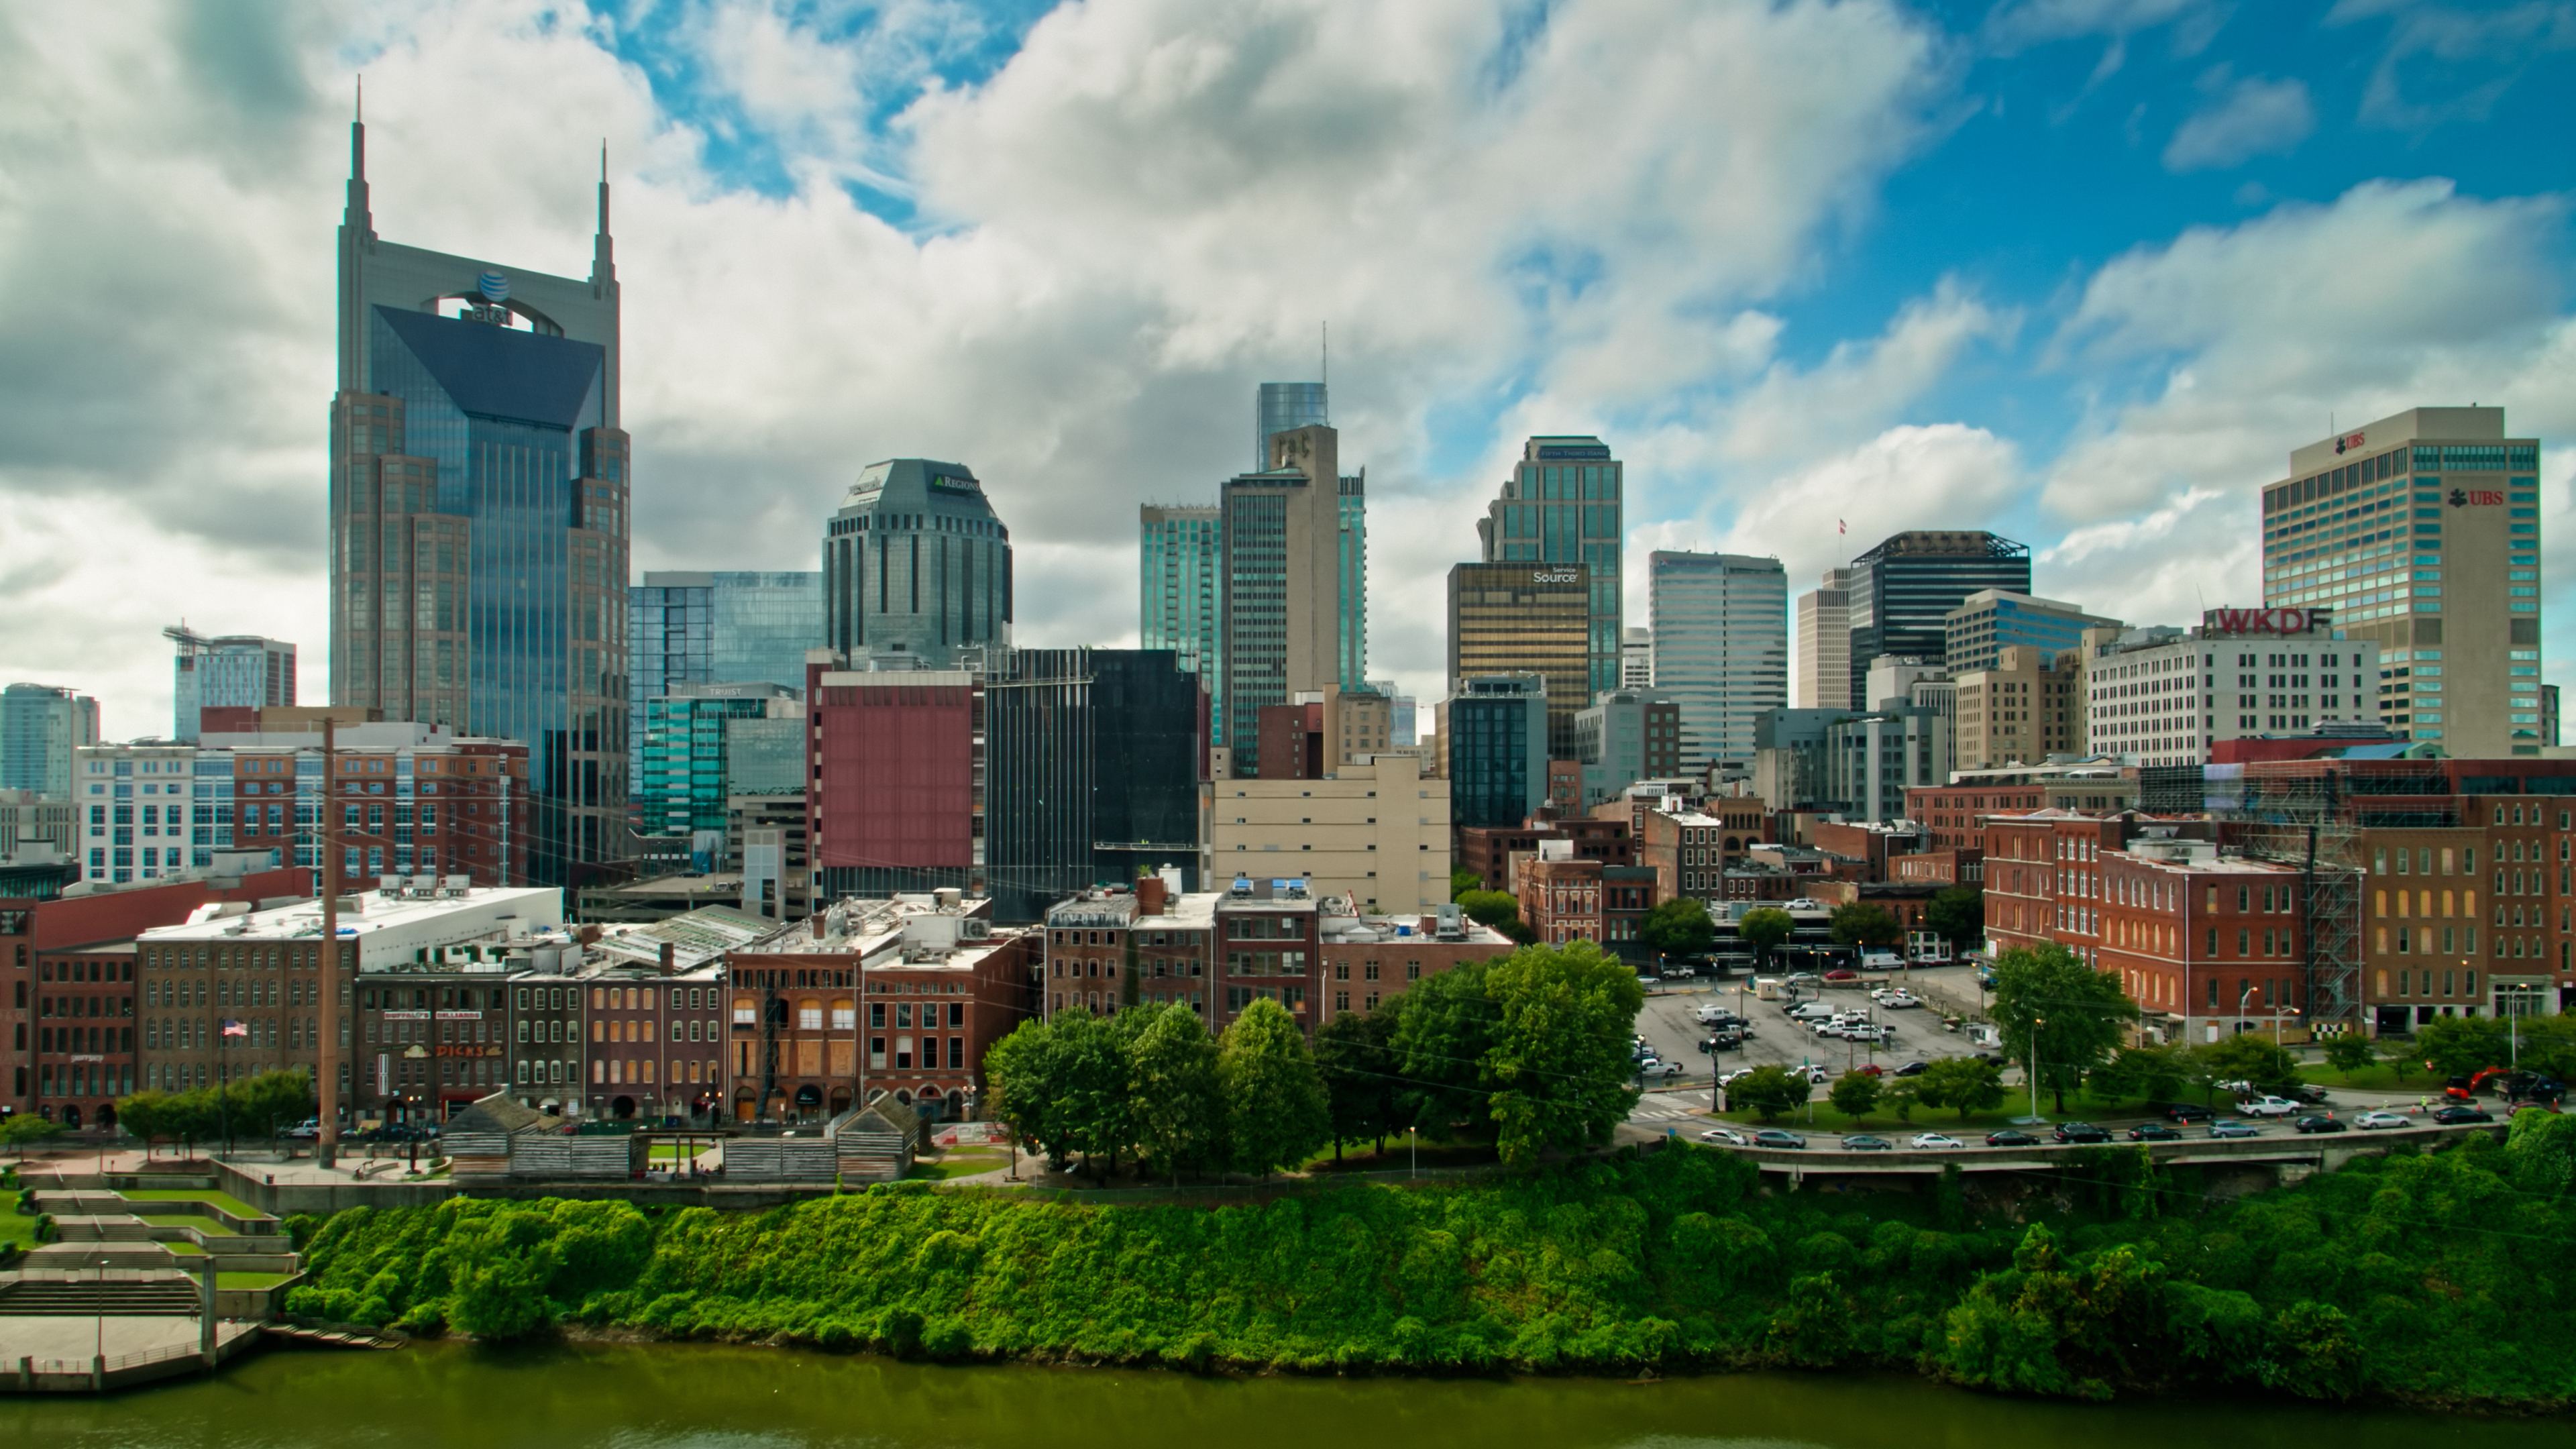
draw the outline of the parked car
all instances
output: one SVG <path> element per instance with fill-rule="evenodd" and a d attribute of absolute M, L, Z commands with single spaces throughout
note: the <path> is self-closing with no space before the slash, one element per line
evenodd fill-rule
<path fill-rule="evenodd" d="M 2261 1129 L 2254 1124 L 2229 1118 L 2211 1120 L 2207 1130 L 2210 1138 L 2241 1138 L 2259 1136 Z"/>
<path fill-rule="evenodd" d="M 2295 1131 L 2305 1134 L 2320 1133 L 2334 1133 L 2346 1131 L 2348 1124 L 2328 1113 L 2297 1117 L 2292 1123 Z"/>
<path fill-rule="evenodd" d="M 2052 1135 L 2057 1143 L 2104 1143 L 2110 1141 L 2110 1135 L 2106 1130 L 2092 1124 L 2080 1121 L 2070 1121 L 2057 1125 Z"/>
<path fill-rule="evenodd" d="M 2445 1125 L 2492 1122 L 2493 1116 L 2481 1108 L 2463 1104 L 2454 1104 L 2437 1110 L 2431 1115 L 2434 1122 Z"/>
<path fill-rule="evenodd" d="M 1702 1131 L 1699 1135 L 1701 1140 L 1724 1145 L 1741 1146 L 1751 1145 L 1751 1139 L 1745 1134 L 1734 1129 L 1721 1127 Z"/>
<path fill-rule="evenodd" d="M 1701 1024 L 1716 1025 L 1734 1020 L 1734 1013 L 1726 1008 L 1713 1005 L 1702 1005 L 1693 1009 L 1693 1015 Z"/>
<path fill-rule="evenodd" d="M 1899 990 L 1885 998 L 1883 1004 L 1890 1009 L 1919 1009 L 1924 1005 L 1923 1001 Z"/>
<path fill-rule="evenodd" d="M 2354 1125 L 2363 1130 L 2404 1128 L 2412 1125 L 2411 1119 L 2401 1112 L 2389 1110 L 2373 1110 L 2359 1114 L 2353 1121 Z"/>
<path fill-rule="evenodd" d="M 1749 1066 L 1739 1068 L 1720 1075 L 1716 1080 L 1718 1085 L 1722 1087 L 1749 1075 L 1755 1069 Z"/>
<path fill-rule="evenodd" d="M 2308 1105 L 2321 1105 L 2329 1099 L 2329 1093 L 2323 1087 L 2309 1084 L 2294 1084 L 2281 1089 L 2280 1095 Z"/>
<path fill-rule="evenodd" d="M 1925 1150 L 1958 1149 L 1965 1146 L 1960 1140 L 1937 1132 L 1926 1132 L 1913 1136 L 1908 1143 L 1911 1148 Z"/>
<path fill-rule="evenodd" d="M 2126 1135 L 2130 1140 L 2140 1142 L 2181 1140 L 2182 1134 L 2171 1127 L 2159 1122 L 2146 1122 L 2128 1129 Z"/>
<path fill-rule="evenodd" d="M 1858 972 L 1845 968 L 1838 968 L 1824 973 L 1822 979 L 1828 983 L 1857 981 L 1859 977 Z"/>
<path fill-rule="evenodd" d="M 1912 1061 L 1893 1069 L 1892 1074 L 1897 1077 L 1911 1077 L 1920 1075 L 1927 1071 L 1930 1064 L 1926 1061 Z"/>
<path fill-rule="evenodd" d="M 1829 1085 L 1834 1075 L 1821 1066 L 1809 1065 L 1805 1071 L 1810 1085 L 1817 1086 Z M 1793 1075 L 1796 1069 L 1792 1069 Z"/>
<path fill-rule="evenodd" d="M 1807 1147 L 1807 1139 L 1801 1135 L 1778 1129 L 1761 1129 L 1754 1134 L 1752 1145 L 1759 1147 L 1801 1149 Z"/>
<path fill-rule="evenodd" d="M 1808 1001 L 1794 1004 L 1784 1009 L 1784 1016 L 1797 1021 L 1818 1021 L 1829 1020 L 1834 1014 L 1834 1008 L 1819 1002 Z"/>
<path fill-rule="evenodd" d="M 1681 1062 L 1660 1063 L 1653 1074 L 1660 1075 L 1667 1078 L 1680 1076 L 1684 1074 L 1684 1067 Z"/>
<path fill-rule="evenodd" d="M 307 1120 L 285 1130 L 282 1135 L 290 1140 L 317 1140 L 320 1134 L 319 1118 L 308 1118 Z"/>
<path fill-rule="evenodd" d="M 1985 1143 L 1991 1147 L 2020 1147 L 2038 1145 L 2040 1140 L 2032 1135 L 2015 1129 L 2005 1128 L 1986 1134 Z"/>
<path fill-rule="evenodd" d="M 2241 1114 L 2249 1116 L 2286 1118 L 2298 1112 L 2300 1104 L 2285 1098 L 2273 1095 L 2264 1095 L 2237 1102 L 2237 1109 Z"/>
<path fill-rule="evenodd" d="M 2157 1111 L 2169 1121 L 2180 1123 L 2206 1122 L 2215 1116 L 2209 1108 L 2195 1104 L 2175 1103 L 2151 1104 L 2151 1110 Z"/>
<path fill-rule="evenodd" d="M 1892 1144 L 1883 1138 L 1872 1135 L 1845 1135 L 1841 1140 L 1841 1147 L 1848 1151 L 1892 1151 Z"/>

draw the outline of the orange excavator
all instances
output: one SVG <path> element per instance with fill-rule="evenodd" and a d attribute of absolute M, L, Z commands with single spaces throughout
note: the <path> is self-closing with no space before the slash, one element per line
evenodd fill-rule
<path fill-rule="evenodd" d="M 2507 1074 L 2507 1069 L 2499 1066 L 2490 1066 L 2465 1079 L 2452 1078 L 2444 1090 L 2445 1099 L 2461 1102 L 2471 1101 L 2489 1080 Z"/>

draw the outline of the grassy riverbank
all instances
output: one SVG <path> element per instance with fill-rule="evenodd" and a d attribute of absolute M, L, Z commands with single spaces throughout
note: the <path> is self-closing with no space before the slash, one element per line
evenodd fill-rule
<path fill-rule="evenodd" d="M 620 1203 L 473 1201 L 298 1220 L 314 1282 L 293 1294 L 292 1312 L 506 1338 L 573 1324 L 686 1338 L 775 1341 L 941 1358 L 1029 1358 L 1326 1372 L 1606 1371 L 1758 1366 L 1896 1365 L 1969 1386 L 2075 1397 L 2224 1386 L 2330 1400 L 2365 1394 L 2522 1410 L 2566 1408 L 2576 1380 L 2554 1349 L 2576 1325 L 2559 1289 L 2576 1267 L 2576 1208 L 2567 1197 L 2576 1119 L 2549 1119 L 2502 1148 L 2481 1138 L 2432 1156 L 2399 1155 L 2234 1203 L 2207 1202 L 2189 1176 L 2150 1173 L 2134 1150 L 2088 1152 L 2060 1173 L 1984 1182 L 2016 1198 L 1972 1201 L 1956 1176 L 1929 1194 L 1768 1194 L 1739 1158 L 1689 1147 L 1478 1183 L 1410 1188 L 1342 1184 L 1250 1205 L 1086 1207 L 991 1194 L 880 1190 L 737 1216 L 697 1208 L 654 1216 Z"/>

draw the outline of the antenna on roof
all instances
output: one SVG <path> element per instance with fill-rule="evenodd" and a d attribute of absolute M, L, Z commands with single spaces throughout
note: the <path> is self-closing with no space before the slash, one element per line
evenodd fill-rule
<path fill-rule="evenodd" d="M 1321 337 L 1319 375 L 1319 382 L 1328 388 L 1329 382 L 1329 321 L 1321 323 Z"/>

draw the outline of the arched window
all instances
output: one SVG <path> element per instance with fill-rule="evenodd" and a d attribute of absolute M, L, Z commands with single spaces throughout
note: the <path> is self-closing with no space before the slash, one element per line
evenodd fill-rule
<path fill-rule="evenodd" d="M 835 998 L 831 1004 L 831 1027 L 836 1030 L 854 1030 L 856 1023 L 854 1001 L 849 998 Z"/>
<path fill-rule="evenodd" d="M 809 998 L 799 1001 L 797 1009 L 797 1024 L 800 1029 L 819 1030 L 824 1026 L 823 1005 L 819 999 Z"/>

